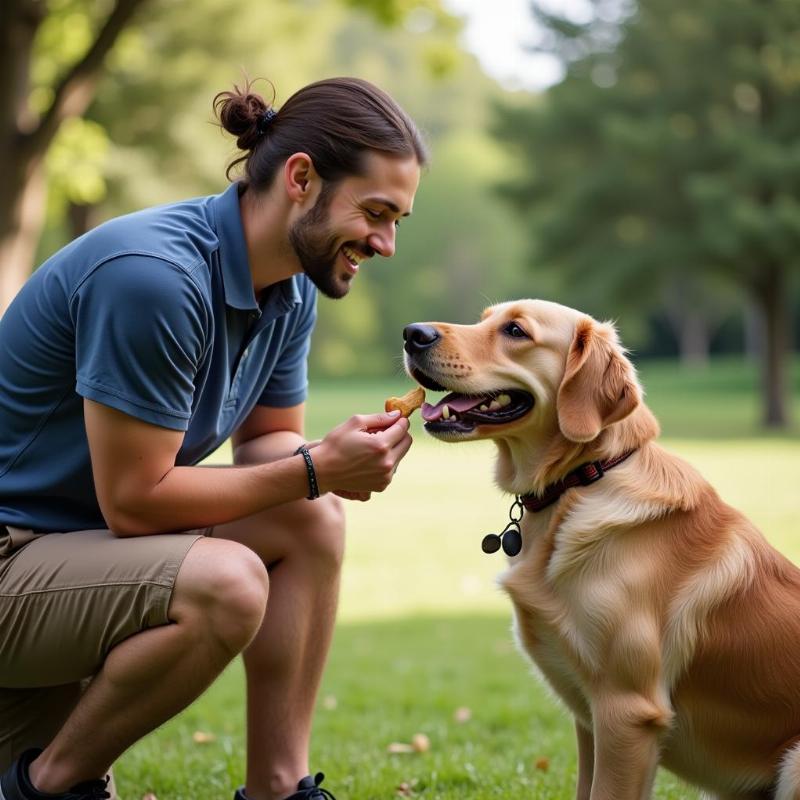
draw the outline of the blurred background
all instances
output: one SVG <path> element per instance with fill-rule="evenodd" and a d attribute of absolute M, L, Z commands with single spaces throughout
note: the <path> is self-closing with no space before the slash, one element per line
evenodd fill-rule
<path fill-rule="evenodd" d="M 314 439 L 355 412 L 381 411 L 384 398 L 410 388 L 401 368 L 402 328 L 414 320 L 474 321 L 487 304 L 517 297 L 551 298 L 617 323 L 663 426 L 665 444 L 697 465 L 726 499 L 747 513 L 783 552 L 800 562 L 796 473 L 800 458 L 800 73 L 800 3 L 793 0 L 161 0 L 0 0 L 0 306 L 4 309 L 31 271 L 60 246 L 105 219 L 153 204 L 222 191 L 234 147 L 212 120 L 212 97 L 247 76 L 272 81 L 277 107 L 305 83 L 342 73 L 367 78 L 394 95 L 425 132 L 434 158 L 421 183 L 413 217 L 402 221 L 395 258 L 368 264 L 345 301 L 322 300 L 312 350 L 308 436 Z M 314 761 L 332 774 L 332 790 L 353 800 L 400 796 L 433 798 L 572 797 L 576 758 L 569 724 L 510 645 L 508 603 L 493 583 L 504 559 L 480 553 L 481 536 L 504 525 L 509 503 L 492 484 L 492 444 L 448 446 L 427 438 L 414 418 L 415 443 L 388 492 L 349 507 L 349 535 L 339 623 L 315 725 Z M 220 798 L 243 776 L 242 669 L 236 665 L 202 700 L 126 754 L 117 771 L 124 797 Z M 430 737 L 430 750 L 411 757 L 389 753 L 386 746 L 421 732 Z M 661 774 L 655 796 L 664 800 L 696 798 L 694 790 Z"/>
<path fill-rule="evenodd" d="M 394 260 L 369 265 L 344 304 L 323 300 L 311 363 L 316 380 L 392 377 L 398 375 L 400 332 L 409 321 L 437 319 L 471 322 L 488 303 L 525 295 L 552 298 L 616 322 L 639 364 L 657 358 L 691 379 L 721 363 L 756 392 L 750 423 L 784 430 L 791 424 L 800 301 L 800 6 L 793 0 L 562 0 L 260 0 L 4 0 L 0 10 L 0 300 L 4 308 L 34 267 L 70 239 L 108 217 L 150 205 L 223 190 L 233 145 L 212 121 L 213 94 L 251 76 L 274 83 L 277 107 L 297 88 L 318 78 L 344 73 L 367 78 L 391 92 L 424 129 L 434 157 L 420 187 L 414 217 L 403 223 Z"/>

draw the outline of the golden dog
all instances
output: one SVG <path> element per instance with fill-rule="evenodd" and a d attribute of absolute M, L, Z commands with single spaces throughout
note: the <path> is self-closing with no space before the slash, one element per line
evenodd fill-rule
<path fill-rule="evenodd" d="M 752 523 L 725 503 L 691 466 L 656 445 L 659 428 L 613 327 L 550 301 L 527 300 L 492 306 L 474 326 L 434 323 L 409 325 L 404 332 L 407 372 L 427 389 L 451 391 L 439 404 L 422 406 L 427 432 L 451 442 L 490 438 L 497 444 L 496 481 L 503 490 L 523 498 L 522 548 L 500 580 L 513 601 L 516 638 L 575 717 L 579 762 L 577 798 L 595 800 L 638 800 L 649 797 L 658 764 L 721 798 L 800 798 L 800 571 L 767 543 Z"/>

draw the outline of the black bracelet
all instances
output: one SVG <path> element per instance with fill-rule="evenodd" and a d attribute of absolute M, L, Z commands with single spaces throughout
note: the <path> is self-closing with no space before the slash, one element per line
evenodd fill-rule
<path fill-rule="evenodd" d="M 319 488 L 312 459 L 308 449 L 304 443 L 297 448 L 293 455 L 302 455 L 305 462 L 307 472 L 309 487 L 309 494 L 307 499 L 312 500 L 320 496 Z"/>

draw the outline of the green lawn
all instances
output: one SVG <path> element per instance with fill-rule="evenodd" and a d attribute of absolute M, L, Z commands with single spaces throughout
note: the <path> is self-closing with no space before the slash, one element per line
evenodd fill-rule
<path fill-rule="evenodd" d="M 426 438 L 416 417 L 414 424 L 415 443 L 389 490 L 366 504 L 349 504 L 349 538 L 338 627 L 316 718 L 312 768 L 324 770 L 338 800 L 368 800 L 397 797 L 400 784 L 407 784 L 415 797 L 437 800 L 510 797 L 564 800 L 573 796 L 575 756 L 571 724 L 516 651 L 510 638 L 510 606 L 493 581 L 503 564 L 501 556 L 485 556 L 480 549 L 481 535 L 502 525 L 509 503 L 492 485 L 492 444 L 445 445 Z M 685 375 L 666 364 L 641 369 L 651 404 L 665 422 L 665 446 L 692 461 L 717 487 L 724 498 L 750 515 L 776 546 L 800 563 L 800 520 L 794 471 L 800 463 L 800 436 L 753 435 L 756 406 L 747 372 L 727 364 L 709 377 Z M 116 770 L 123 800 L 137 800 L 150 790 L 161 800 L 228 798 L 243 774 L 242 671 L 237 661 L 195 705 L 124 755 Z M 379 410 L 386 395 L 403 390 L 408 383 L 401 379 L 387 384 L 349 383 L 339 387 L 317 386 L 309 402 L 309 437 L 318 436 L 351 413 Z M 655 796 L 663 800 L 695 799 L 698 794 L 666 773 L 660 773 Z M 429 736 L 429 752 L 395 755 L 386 752 L 390 742 L 409 742 L 416 732 Z M 214 735 L 214 741 L 200 745 L 192 739 L 196 730 Z M 455 721 L 457 708 L 470 709 L 469 721 Z"/>

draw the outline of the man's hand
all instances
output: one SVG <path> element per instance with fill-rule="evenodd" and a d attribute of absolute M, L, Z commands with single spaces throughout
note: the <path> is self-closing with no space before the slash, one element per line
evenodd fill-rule
<path fill-rule="evenodd" d="M 409 431 L 409 422 L 397 412 L 354 416 L 330 432 L 312 451 L 320 492 L 331 492 L 348 499 L 366 500 L 373 491 L 382 492 L 390 484 L 399 463 L 409 450 L 412 440 Z"/>

